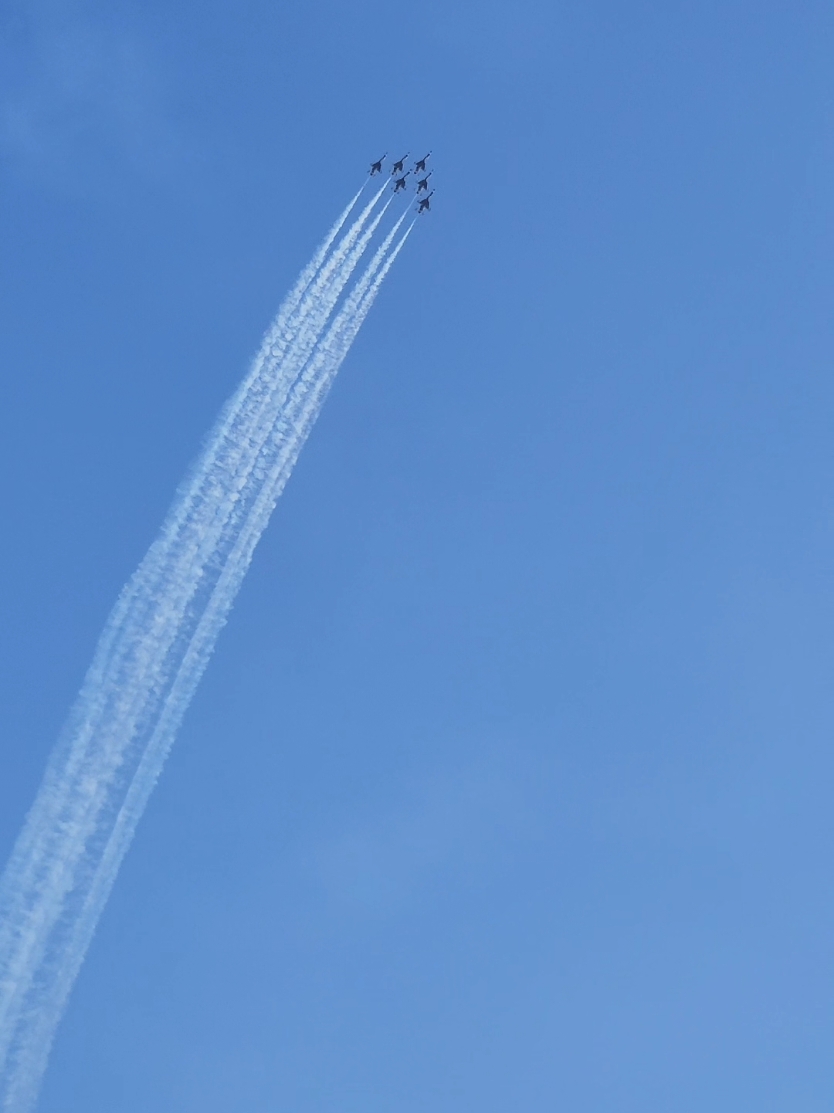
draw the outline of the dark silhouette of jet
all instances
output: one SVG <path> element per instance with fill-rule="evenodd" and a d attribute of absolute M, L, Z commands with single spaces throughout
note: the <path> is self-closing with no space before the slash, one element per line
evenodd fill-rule
<path fill-rule="evenodd" d="M 419 201 L 417 212 L 419 214 L 425 211 L 430 211 L 430 199 L 435 191 L 433 189 L 427 196 Z"/>
<path fill-rule="evenodd" d="M 373 176 L 378 173 L 381 173 L 382 164 L 387 154 L 386 152 L 378 161 L 372 163 L 370 169 L 370 176 Z"/>
<path fill-rule="evenodd" d="M 426 156 L 416 162 L 414 169 L 416 171 L 425 171 L 426 167 L 426 163 L 431 154 L 431 150 Z"/>
<path fill-rule="evenodd" d="M 392 175 L 400 174 L 403 170 L 405 161 L 408 156 L 408 152 L 402 159 L 394 163 L 391 171 Z"/>
<path fill-rule="evenodd" d="M 411 172 L 410 170 L 403 175 L 395 180 L 394 185 L 394 193 L 395 193 L 406 188 L 406 178 Z"/>
<path fill-rule="evenodd" d="M 428 180 L 431 175 L 433 171 L 427 174 L 424 178 L 418 179 L 417 184 L 417 194 L 428 190 Z"/>

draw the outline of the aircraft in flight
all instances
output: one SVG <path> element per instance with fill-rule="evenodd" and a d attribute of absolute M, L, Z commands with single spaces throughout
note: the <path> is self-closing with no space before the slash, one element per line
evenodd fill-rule
<path fill-rule="evenodd" d="M 417 212 L 419 214 L 425 211 L 430 211 L 430 199 L 435 191 L 433 190 L 426 195 L 427 196 L 419 201 Z"/>
<path fill-rule="evenodd" d="M 416 171 L 425 171 L 426 167 L 426 163 L 431 154 L 431 150 L 426 156 L 416 162 L 414 169 Z"/>
<path fill-rule="evenodd" d="M 387 154 L 386 152 L 378 161 L 372 163 L 370 169 L 370 176 L 373 176 L 378 173 L 381 173 L 382 164 Z"/>
<path fill-rule="evenodd" d="M 395 180 L 394 185 L 394 193 L 395 193 L 406 188 L 406 178 L 411 172 L 410 170 L 403 175 Z"/>
<path fill-rule="evenodd" d="M 424 178 L 418 179 L 417 184 L 417 194 L 428 190 L 428 180 L 431 175 L 433 171 L 427 174 Z"/>
<path fill-rule="evenodd" d="M 400 174 L 403 170 L 405 161 L 408 156 L 408 152 L 402 159 L 394 163 L 391 171 L 392 175 Z"/>

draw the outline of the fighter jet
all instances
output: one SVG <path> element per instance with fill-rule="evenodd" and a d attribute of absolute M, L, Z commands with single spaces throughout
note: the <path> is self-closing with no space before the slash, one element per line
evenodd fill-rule
<path fill-rule="evenodd" d="M 428 180 L 431 175 L 433 171 L 427 174 L 424 178 L 418 179 L 417 184 L 417 194 L 428 190 Z"/>
<path fill-rule="evenodd" d="M 408 156 L 408 152 L 402 159 L 394 163 L 391 171 L 392 175 L 400 174 L 403 170 L 405 161 Z"/>
<path fill-rule="evenodd" d="M 414 171 L 425 171 L 427 159 L 430 157 L 431 151 L 420 160 L 415 163 Z"/>
<path fill-rule="evenodd" d="M 370 176 L 373 176 L 378 173 L 381 173 L 382 164 L 387 154 L 386 152 L 378 161 L 372 163 L 370 169 Z"/>
<path fill-rule="evenodd" d="M 406 177 L 412 172 L 408 170 L 408 172 L 395 180 L 394 185 L 394 193 L 395 193 L 406 188 Z"/>
<path fill-rule="evenodd" d="M 427 210 L 430 211 L 430 199 L 435 191 L 433 190 L 425 196 L 427 197 L 420 199 L 417 210 L 418 214 L 420 214 Z"/>

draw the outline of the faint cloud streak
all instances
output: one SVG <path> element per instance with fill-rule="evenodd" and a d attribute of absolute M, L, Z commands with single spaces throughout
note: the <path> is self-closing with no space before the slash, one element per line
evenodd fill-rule
<path fill-rule="evenodd" d="M 135 174 L 156 179 L 181 155 L 182 143 L 176 141 L 164 109 L 162 84 L 144 36 L 122 15 L 92 11 L 83 3 L 58 4 L 45 0 L 11 4 L 3 18 L 0 45 L 0 149 L 6 168 L 24 177 L 44 179 L 52 186 L 86 194 L 114 175 Z"/>
<path fill-rule="evenodd" d="M 497 862 L 506 861 L 512 847 L 533 834 L 538 809 L 531 806 L 531 791 L 524 773 L 514 769 L 504 760 L 488 759 L 461 772 L 437 776 L 413 791 L 409 799 L 315 846 L 312 855 L 314 873 L 329 897 L 338 904 L 377 914 L 394 912 L 418 899 L 434 886 L 452 877 L 472 880 Z"/>

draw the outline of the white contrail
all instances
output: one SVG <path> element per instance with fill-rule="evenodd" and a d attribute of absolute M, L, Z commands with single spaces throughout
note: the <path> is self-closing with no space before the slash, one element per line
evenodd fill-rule
<path fill-rule="evenodd" d="M 122 677 L 113 675 L 114 653 L 135 650 L 135 641 L 122 636 L 125 626 L 137 622 L 138 613 L 155 605 L 154 592 L 161 578 L 170 581 L 166 599 L 168 634 L 180 621 L 182 609 L 194 591 L 194 577 L 200 578 L 202 561 L 196 558 L 199 550 L 209 551 L 216 539 L 216 531 L 231 511 L 241 481 L 251 468 L 265 430 L 258 439 L 252 436 L 252 423 L 260 408 L 257 394 L 262 393 L 262 381 L 274 382 L 278 403 L 287 392 L 286 373 L 297 371 L 297 360 L 286 359 L 281 363 L 261 361 L 258 376 L 248 376 L 252 389 L 237 409 L 237 422 L 221 421 L 187 487 L 182 489 L 159 538 L 123 593 L 106 627 L 76 713 L 83 711 L 88 731 L 108 691 L 105 681 L 108 667 L 118 689 L 123 690 Z M 311 270 L 325 258 L 327 241 L 279 312 L 278 321 L 285 323 L 294 313 L 298 318 L 298 327 L 307 326 L 311 315 L 319 317 L 314 323 L 318 332 L 348 274 L 343 274 L 335 287 L 331 281 L 327 298 L 317 296 L 321 284 L 315 286 L 309 304 L 304 302 L 305 287 L 312 284 Z M 60 760 L 51 762 L 51 767 L 58 765 L 58 776 L 49 778 L 48 791 L 41 794 L 38 803 L 56 816 L 72 786 L 68 773 L 73 773 L 85 756 L 77 728 L 69 730 L 73 751 L 68 764 Z M 28 866 L 29 880 L 44 857 L 56 864 L 47 844 L 39 855 L 33 846 L 25 845 L 26 836 L 42 839 L 49 826 L 43 822 L 30 824 L 22 837 L 16 864 Z M 349 249 L 354 247 L 362 227 L 379 193 L 351 228 L 337 251 L 344 264 Z M 192 576 L 181 579 L 179 599 L 169 589 L 176 565 L 190 569 Z M 0 932 L 0 955 L 4 952 L 2 928 L 13 929 L 14 917 L 4 916 Z M 156 607 L 156 637 L 163 637 L 159 611 Z M 17 895 L 27 889 L 24 877 L 18 877 Z M 122 726 L 132 734 L 130 717 L 122 715 Z M 248 420 L 248 428 L 234 430 L 242 422 L 241 412 Z M 305 334 L 303 348 L 311 346 L 309 336 Z M 2 1028 L 3 1007 L 0 1003 L 0 1032 Z M 150 657 L 158 659 L 158 645 Z M 329 259 L 326 274 L 333 274 Z M 221 473 L 222 483 L 218 483 L 217 470 Z M 61 832 L 53 832 L 65 843 Z M 346 261 L 355 265 L 355 256 Z M 335 238 L 333 230 L 327 240 Z"/>
<path fill-rule="evenodd" d="M 50 809 L 53 813 L 54 818 L 58 819 L 60 824 L 60 817 L 54 815 L 56 809 L 55 805 L 60 805 L 62 801 L 61 797 L 66 797 L 66 792 L 62 793 L 55 790 L 57 789 L 70 787 L 72 783 L 71 779 L 66 776 L 73 771 L 71 766 L 78 763 L 77 759 L 75 763 L 70 762 L 70 769 L 64 763 L 64 767 L 59 771 L 64 775 L 58 778 L 58 784 L 52 783 L 45 786 L 49 791 L 41 794 L 41 801 L 44 803 L 50 803 L 54 806 Z M 109 623 L 110 630 L 105 632 L 105 637 L 102 639 L 104 644 L 100 647 L 106 651 L 110 648 L 107 643 L 113 639 L 106 637 L 109 632 L 118 632 L 120 628 L 124 630 L 124 621 L 130 616 L 116 613 L 113 617 L 114 620 Z M 147 587 L 147 583 L 143 584 L 141 582 L 143 578 L 147 581 L 147 577 L 143 577 L 141 573 L 148 570 L 147 565 L 159 564 L 158 559 L 155 563 L 153 559 L 143 562 L 145 566 L 135 578 L 134 576 L 133 586 L 141 588 Z M 343 243 L 341 252 L 342 258 L 345 254 L 348 247 L 349 248 L 355 240 L 358 229 L 354 227 L 346 239 L 346 243 Z M 26 847 L 29 852 L 26 856 L 30 867 L 30 874 L 32 865 L 37 869 L 38 859 L 43 860 L 43 855 L 33 854 L 31 852 L 34 848 Z M 44 823 L 29 824 L 29 831 L 31 834 L 44 833 Z M 74 756 L 78 759 L 84 756 L 83 749 L 77 745 L 79 740 L 77 736 L 77 732 L 71 732 L 76 734 L 74 747 L 75 752 Z M 92 686 L 94 690 L 97 689 L 101 694 L 101 681 L 104 677 L 93 675 L 91 678 L 93 682 Z M 182 498 L 179 505 L 171 516 L 171 518 L 180 518 L 182 521 L 181 505 L 184 500 Z M 50 832 L 57 836 L 63 843 L 66 847 L 66 840 L 64 837 L 64 832 L 60 830 Z M 203 528 L 199 530 L 202 536 L 202 540 L 205 541 L 205 522 L 196 521 L 196 525 Z M 192 559 L 192 554 L 187 551 L 183 554 L 181 550 L 179 555 L 187 560 Z M 226 464 L 226 476 L 228 479 L 228 467 L 234 461 L 227 459 L 223 462 Z M 55 859 L 55 854 L 49 855 L 49 846 L 45 848 L 47 852 L 47 857 L 51 857 L 54 865 Z M 170 576 L 172 569 L 163 567 L 161 570 L 163 574 L 168 573 Z M 167 600 L 169 612 L 170 610 L 172 601 L 169 591 Z M 196 483 L 191 484 L 192 492 L 194 488 L 199 489 L 202 484 Z M 18 878 L 17 892 L 20 893 L 22 888 L 19 882 L 24 879 Z M 74 808 L 75 814 L 74 818 L 78 820 L 78 808 Z M 101 763 L 99 760 L 97 772 L 101 774 Z M 118 685 L 122 678 L 117 675 L 116 680 Z M 104 656 L 110 657 L 109 653 L 104 654 L 98 654 L 99 657 Z M 4 916 L 5 923 L 9 925 L 9 918 Z M 366 217 L 370 206 L 363 214 L 363 218 Z M 162 555 L 158 553 L 153 554 L 149 554 L 149 557 Z M 221 439 L 215 436 L 214 440 L 215 444 Z M 93 674 L 101 670 L 96 670 L 94 664 Z M 125 640 L 122 636 L 121 641 L 124 645 Z M 220 447 L 222 450 L 223 444 L 220 440 Z M 204 476 L 207 469 L 204 467 L 203 472 Z M 156 549 L 162 548 L 158 543 Z M 56 778 L 48 778 L 54 782 Z M 360 219 L 359 225 L 361 226 L 362 218 Z M 147 590 L 143 594 L 147 597 Z M 132 724 L 128 723 L 127 725 L 129 728 Z M 99 783 L 102 782 L 99 775 Z M 296 308 L 291 305 L 291 309 Z M 174 608 L 175 612 L 179 608 Z M 89 713 L 87 717 L 89 723 Z M 20 849 L 25 849 L 22 845 Z M 223 434 L 227 433 L 224 429 Z M 192 534 L 195 532 L 192 528 Z M 12 926 L 14 922 L 12 917 Z M 128 591 L 123 594 L 127 595 Z M 121 608 L 117 607 L 117 611 Z M 31 918 L 29 926 L 31 926 Z M 308 277 L 305 274 L 304 278 Z M 179 515 L 176 511 L 179 510 Z M 179 549 L 182 550 L 182 545 Z M 90 687 L 90 684 L 85 687 Z M 248 408 L 251 410 L 251 406 Z M 76 799 L 78 794 L 76 793 Z M 41 817 L 42 819 L 47 817 Z"/>
<path fill-rule="evenodd" d="M 142 675 L 142 649 L 151 669 L 164 665 L 164 648 L 169 646 L 204 568 L 205 557 L 215 540 L 216 526 L 223 520 L 221 491 L 233 501 L 239 483 L 229 473 L 247 473 L 258 447 L 251 434 L 252 420 L 259 408 L 254 389 L 237 411 L 249 417 L 249 430 L 244 426 L 231 441 L 229 423 L 219 426 L 190 484 L 181 493 L 158 540 L 120 598 L 105 631 L 73 716 L 53 757 L 41 792 L 4 877 L 6 884 L 0 885 L 0 1071 L 4 1054 L 3 1025 L 23 989 L 20 968 L 32 964 L 44 931 L 59 915 L 66 892 L 78 882 L 67 865 L 72 856 L 73 839 L 68 837 L 67 822 L 75 828 L 76 855 L 84 853 L 91 825 L 97 823 L 109 782 L 102 776 L 106 755 L 93 753 L 94 776 L 84 772 L 90 756 L 84 744 L 103 719 L 109 722 L 109 758 L 113 773 L 123 761 L 120 745 L 137 733 L 136 711 L 147 707 L 148 692 L 137 690 L 137 672 Z M 322 268 L 328 245 L 324 244 L 278 315 L 279 323 L 297 316 L 297 330 L 306 350 L 311 338 L 301 330 L 316 313 L 319 332 L 322 324 L 321 280 L 314 283 L 309 273 L 318 262 L 326 280 L 325 316 L 357 259 L 357 242 L 363 225 L 381 193 L 376 194 L 333 253 L 345 271 L 333 281 L 333 258 Z M 264 368 L 259 378 L 274 379 L 278 396 L 286 393 L 286 364 L 298 364 L 288 359 Z M 24 922 L 26 939 L 19 941 L 13 963 L 2 963 L 2 956 L 14 950 L 3 936 L 19 933 Z M 26 909 L 33 888 L 52 892 L 53 906 L 41 900 L 36 908 Z M 137 623 L 152 612 L 151 640 L 137 638 Z M 157 603 L 160 581 L 167 581 L 163 607 Z M 132 709 L 125 704 L 131 694 L 138 696 Z M 52 872 L 52 883 L 40 873 L 44 867 Z M 302 284 L 314 287 L 306 301 Z M 129 676 L 124 676 L 125 654 L 129 659 Z M 87 809 L 81 809 L 85 794 L 90 798 Z M 74 778 L 81 776 L 81 791 Z M 64 814 L 71 800 L 71 815 Z M 228 515 L 230 499 L 223 508 Z"/>
<path fill-rule="evenodd" d="M 99 767 L 98 771 L 100 775 L 101 770 L 100 769 L 100 759 L 98 762 Z M 95 809 L 94 810 L 95 812 Z"/>
<path fill-rule="evenodd" d="M 401 217 L 324 333 L 342 293 L 388 206 L 373 214 L 381 189 L 335 243 L 359 196 L 344 211 L 283 304 L 243 384 L 224 409 L 194 469 L 181 489 L 157 540 L 120 597 L 106 625 L 77 702 L 48 765 L 46 776 L 0 883 L 0 1102 L 5 1113 L 26 1113 L 34 1104 L 54 1032 L 130 840 L 249 564 L 253 552 L 338 369 L 383 280 L 411 230 L 390 250 Z"/>

